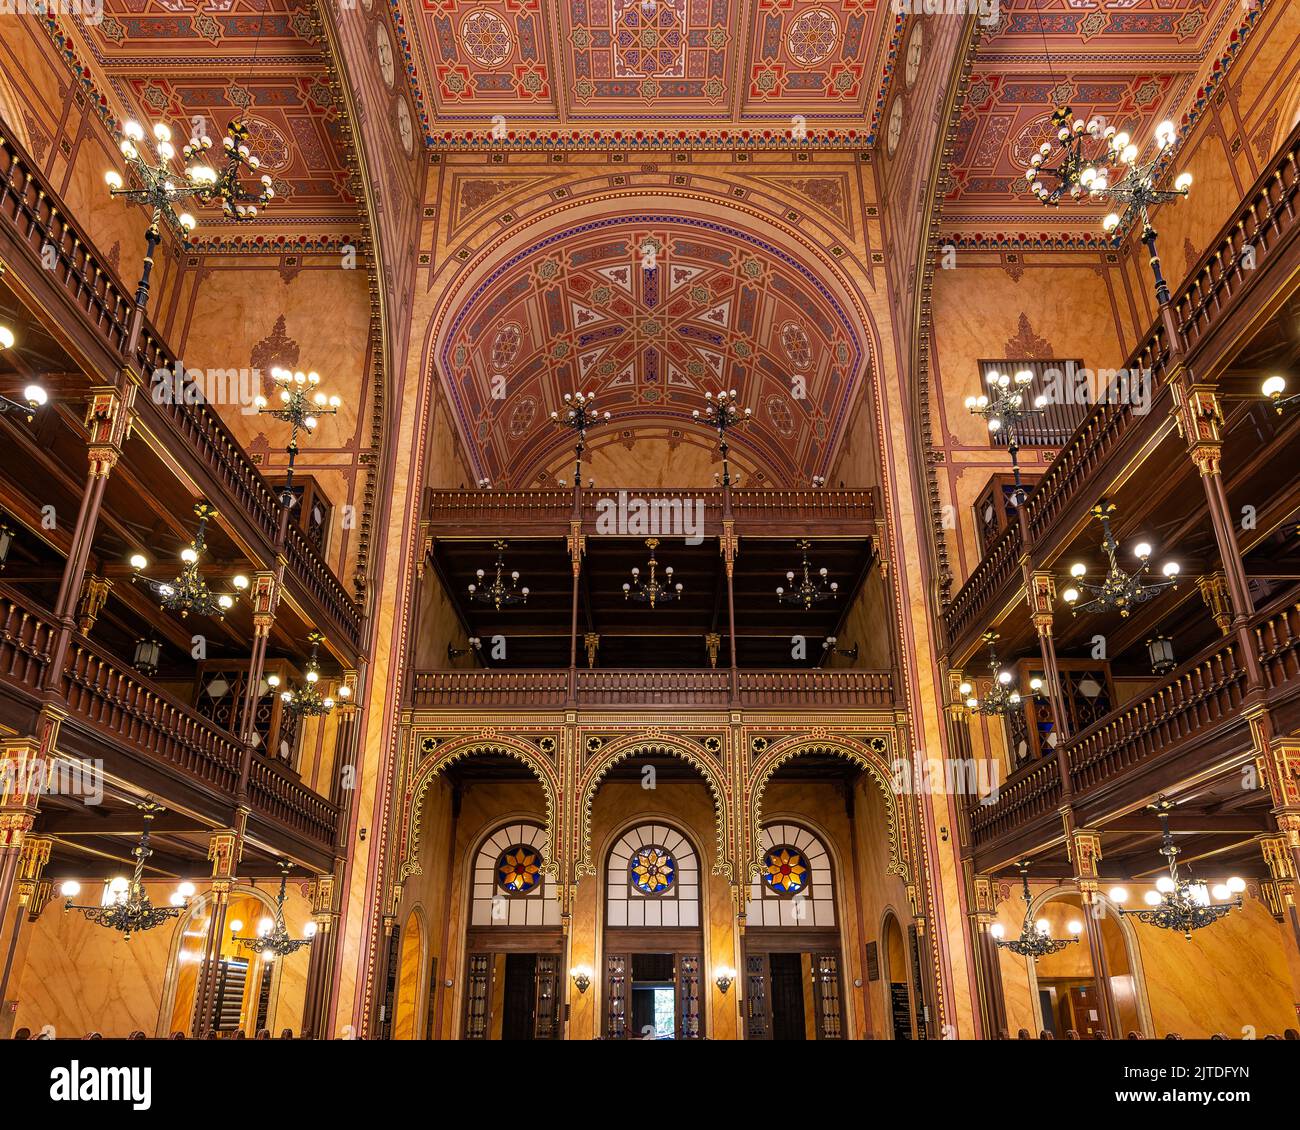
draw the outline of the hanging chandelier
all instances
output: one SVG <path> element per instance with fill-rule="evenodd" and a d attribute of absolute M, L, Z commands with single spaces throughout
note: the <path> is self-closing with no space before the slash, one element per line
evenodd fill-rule
<path fill-rule="evenodd" d="M 683 584 L 673 582 L 673 566 L 667 566 L 664 570 L 665 581 L 660 581 L 657 576 L 658 563 L 655 556 L 655 552 L 660 540 L 654 537 L 645 539 L 645 545 L 651 550 L 648 562 L 649 579 L 642 581 L 639 567 L 631 568 L 632 582 L 622 584 L 625 600 L 629 599 L 649 604 L 652 609 L 658 604 L 665 604 L 681 598 L 683 591 Z"/>
<path fill-rule="evenodd" d="M 98 906 L 76 904 L 70 901 L 80 893 L 80 884 L 74 881 L 65 882 L 59 890 L 66 899 L 64 911 L 78 910 L 93 923 L 122 932 L 127 940 L 135 933 L 147 931 L 181 914 L 187 907 L 195 892 L 194 884 L 187 882 L 181 883 L 171 898 L 169 907 L 153 907 L 143 884 L 143 874 L 146 861 L 153 853 L 149 846 L 150 826 L 156 815 L 165 810 L 149 799 L 136 806 L 142 814 L 143 828 L 139 841 L 132 854 L 136 860 L 131 878 L 115 877 L 108 884 L 103 903 Z"/>
<path fill-rule="evenodd" d="M 1166 562 L 1162 567 L 1163 581 L 1148 581 L 1152 548 L 1144 541 L 1134 546 L 1134 553 L 1141 565 L 1132 573 L 1126 573 L 1117 561 L 1119 546 L 1110 528 L 1110 518 L 1116 509 L 1114 505 L 1103 498 L 1090 512 L 1100 521 L 1103 531 L 1102 547 L 1108 558 L 1107 574 L 1098 582 L 1086 580 L 1087 566 L 1080 561 L 1072 565 L 1069 571 L 1074 582 L 1062 592 L 1062 598 L 1074 613 L 1119 611 L 1121 617 L 1127 617 L 1134 606 L 1147 602 L 1166 588 L 1176 588 L 1180 567 L 1176 561 Z M 1084 596 L 1092 597 L 1082 604 L 1078 603 Z"/>
<path fill-rule="evenodd" d="M 999 636 L 997 632 L 987 631 L 981 637 L 988 648 L 990 656 L 991 688 L 982 699 L 975 696 L 973 684 L 967 681 L 961 683 L 958 689 L 969 709 L 975 712 L 992 716 L 1005 716 L 1019 709 L 1022 703 L 1022 695 L 1016 686 L 1013 673 L 1000 665 L 994 645 Z M 1042 679 L 1035 677 L 1030 680 L 1030 689 L 1036 699 L 1042 694 Z"/>
<path fill-rule="evenodd" d="M 271 370 L 272 377 L 279 390 L 277 406 L 272 407 L 265 396 L 254 397 L 254 405 L 258 412 L 291 424 L 290 439 L 287 449 L 288 463 L 286 482 L 280 493 L 281 506 L 286 510 L 292 509 L 296 501 L 293 486 L 294 465 L 299 450 L 298 435 L 300 429 L 310 434 L 318 424 L 320 416 L 337 414 L 342 402 L 338 395 L 327 396 L 318 387 L 321 378 L 317 372 L 291 371 L 278 367 Z"/>
<path fill-rule="evenodd" d="M 811 569 L 808 552 L 812 544 L 808 539 L 800 539 L 795 545 L 802 553 L 801 577 L 797 587 L 778 586 L 775 593 L 781 603 L 809 608 L 814 604 L 835 598 L 838 588 L 838 582 L 827 582 L 828 572 L 826 567 L 820 568 L 814 577 Z M 796 572 L 791 570 L 786 573 L 786 581 L 793 586 L 796 580 Z"/>
<path fill-rule="evenodd" d="M 1226 883 L 1208 889 L 1203 883 L 1179 877 L 1177 859 L 1180 850 L 1175 844 L 1169 825 L 1169 813 L 1174 804 L 1162 798 L 1150 807 L 1158 813 L 1162 831 L 1160 853 L 1167 861 L 1168 874 L 1159 878 L 1155 885 L 1156 889 L 1145 896 L 1146 908 L 1127 908 L 1122 905 L 1128 899 L 1128 892 L 1121 887 L 1110 891 L 1110 897 L 1122 914 L 1134 915 L 1143 923 L 1180 932 L 1190 941 L 1192 931 L 1212 924 L 1243 905 L 1244 881 L 1238 877 L 1229 878 Z"/>
<path fill-rule="evenodd" d="M 148 559 L 141 553 L 133 554 L 129 562 L 133 570 L 132 583 L 142 582 L 154 593 L 163 608 L 178 613 L 183 619 L 193 614 L 222 620 L 238 599 L 238 594 L 249 587 L 249 579 L 241 574 L 232 578 L 231 583 L 236 590 L 234 594 L 216 594 L 211 591 L 199 570 L 199 562 L 206 549 L 205 534 L 207 522 L 218 515 L 216 509 L 204 500 L 194 506 L 194 512 L 199 519 L 195 538 L 181 553 L 182 566 L 180 574 L 171 582 L 160 582 L 142 575 L 141 571 L 148 566 Z"/>
<path fill-rule="evenodd" d="M 739 408 L 737 391 L 733 389 L 715 394 L 705 391 L 706 406 L 703 417 L 698 409 L 692 411 L 692 418 L 698 421 L 702 419 L 718 432 L 719 447 L 723 465 L 722 486 L 729 488 L 731 484 L 729 465 L 729 445 L 726 434 L 732 427 L 741 427 L 749 423 L 752 417 L 752 408 Z"/>
<path fill-rule="evenodd" d="M 1028 386 L 1033 382 L 1033 373 L 1028 370 L 1019 370 L 1013 378 L 1008 374 L 991 371 L 986 378 L 990 393 L 967 397 L 965 405 L 969 412 L 985 420 L 991 434 L 1005 434 L 1007 451 L 1011 460 L 1015 486 L 1012 503 L 1017 506 L 1022 505 L 1025 499 L 1018 459 L 1019 445 L 1016 430 L 1018 426 L 1031 416 L 1040 414 L 1048 402 L 1046 396 L 1039 396 L 1031 407 L 1027 400 Z"/>
<path fill-rule="evenodd" d="M 305 936 L 301 939 L 292 939 L 284 920 L 283 906 L 286 895 L 287 878 L 292 865 L 288 860 L 281 860 L 278 865 L 281 873 L 279 889 L 273 918 L 264 918 L 259 922 L 257 936 L 252 938 L 237 937 L 243 923 L 231 922 L 232 940 L 268 961 L 292 954 L 313 943 L 316 932 L 316 922 L 308 922 L 304 928 Z"/>
<path fill-rule="evenodd" d="M 497 540 L 492 544 L 497 553 L 494 579 L 484 587 L 485 570 L 479 569 L 475 572 L 479 583 L 471 583 L 468 587 L 468 592 L 472 601 L 483 604 L 492 604 L 498 610 L 503 606 L 526 603 L 530 591 L 527 586 L 519 587 L 520 574 L 517 570 L 510 573 L 508 583 L 504 575 L 504 552 L 508 546 L 507 540 Z"/>
<path fill-rule="evenodd" d="M 280 697 L 285 709 L 299 717 L 324 716 L 329 714 L 336 705 L 335 699 L 321 691 L 318 657 L 319 648 L 326 638 L 320 631 L 312 630 L 307 637 L 311 650 L 305 674 L 305 685 L 295 690 L 287 689 L 280 692 Z M 279 675 L 272 674 L 267 677 L 267 684 L 273 689 L 280 687 Z M 343 683 L 338 689 L 339 697 L 345 699 L 350 697 L 352 689 Z"/>
<path fill-rule="evenodd" d="M 1021 932 L 1018 938 L 1009 940 L 1004 939 L 1004 927 L 999 923 L 994 923 L 990 930 L 997 946 L 1023 957 L 1031 958 L 1035 961 L 1042 957 L 1062 951 L 1070 945 L 1078 942 L 1083 929 L 1082 921 L 1069 921 L 1067 928 L 1072 936 L 1064 939 L 1055 939 L 1051 937 L 1049 922 L 1044 918 L 1036 922 L 1031 921 L 1031 909 L 1032 901 L 1027 877 L 1028 865 L 1024 860 L 1017 865 L 1022 879 L 1022 897 L 1026 905 L 1026 909 Z"/>

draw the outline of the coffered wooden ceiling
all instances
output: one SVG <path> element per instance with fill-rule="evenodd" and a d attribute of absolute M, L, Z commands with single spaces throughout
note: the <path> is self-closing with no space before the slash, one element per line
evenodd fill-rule
<path fill-rule="evenodd" d="M 1257 16 L 1256 6 L 1236 0 L 1000 0 L 998 21 L 984 29 L 977 46 L 965 99 L 958 120 L 950 190 L 944 203 L 944 226 L 982 235 L 1028 233 L 1046 240 L 1064 237 L 1100 241 L 1099 218 L 1112 208 L 1104 204 L 1067 202 L 1057 209 L 1045 209 L 1028 191 L 1023 172 L 1030 157 L 1051 132 L 1050 116 L 1055 105 L 1066 104 L 1084 121 L 1099 115 L 1143 144 L 1149 143 L 1160 120 L 1171 119 L 1184 130 L 1199 114 Z"/>

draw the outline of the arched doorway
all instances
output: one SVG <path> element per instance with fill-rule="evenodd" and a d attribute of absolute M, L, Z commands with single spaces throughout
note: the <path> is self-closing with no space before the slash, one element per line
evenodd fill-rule
<path fill-rule="evenodd" d="M 1116 1039 L 1133 1030 L 1149 1036 L 1152 1030 L 1141 965 L 1132 928 L 1104 896 L 1095 895 L 1094 910 L 1084 907 L 1078 891 L 1066 889 L 1049 891 L 1032 902 L 1030 912 L 1036 922 L 1045 922 L 1052 937 L 1076 937 L 1070 926 L 1078 926 L 1081 940 L 1058 952 L 1027 963 L 1031 993 L 1039 1029 L 1051 1032 L 1057 1038 L 1064 1038 L 1070 1030 L 1087 1039 L 1101 1031 Z M 1111 994 L 1115 1003 L 1118 1031 L 1110 1033 L 1102 997 L 1103 988 L 1082 928 L 1086 922 L 1087 928 L 1099 932 Z"/>
<path fill-rule="evenodd" d="M 548 844 L 544 827 L 531 821 L 513 821 L 495 828 L 481 841 L 472 857 L 466 942 L 466 983 L 463 1035 L 466 1040 L 551 1040 L 562 1036 L 561 973 L 564 945 L 560 906 L 554 882 L 546 870 Z"/>
<path fill-rule="evenodd" d="M 836 904 L 836 883 L 832 859 L 821 839 L 809 829 L 792 821 L 765 825 L 760 834 L 760 867 L 750 886 L 744 942 L 744 975 L 747 1002 L 746 1037 L 750 1039 L 807 1040 L 844 1038 L 841 970 L 843 962 Z"/>
<path fill-rule="evenodd" d="M 410 911 L 401 930 L 392 1034 L 393 1039 L 416 1039 L 421 999 L 420 986 L 426 946 L 423 916 L 418 907 Z"/>
<path fill-rule="evenodd" d="M 604 938 L 604 1038 L 695 1039 L 704 1037 L 704 941 L 701 907 L 702 874 L 699 853 L 689 838 L 670 822 L 654 820 L 634 824 L 615 839 L 605 857 Z"/>
<path fill-rule="evenodd" d="M 912 964 L 906 939 L 896 915 L 890 910 L 882 922 L 879 954 L 881 981 L 884 988 L 888 1037 L 897 1040 L 912 1040 L 916 1037 L 915 1012 L 912 1001 L 911 976 Z"/>

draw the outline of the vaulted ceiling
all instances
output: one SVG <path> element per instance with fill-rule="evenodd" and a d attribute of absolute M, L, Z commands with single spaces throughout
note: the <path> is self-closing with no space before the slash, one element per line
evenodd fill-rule
<path fill-rule="evenodd" d="M 422 109 L 424 127 L 430 141 L 490 133 L 496 114 L 514 136 L 602 132 L 602 136 L 662 131 L 694 138 L 768 128 L 788 132 L 796 115 L 811 130 L 832 125 L 868 134 L 877 116 L 878 94 L 893 62 L 892 34 L 901 21 L 886 0 L 488 0 L 394 0 L 400 20 L 401 47 Z"/>
<path fill-rule="evenodd" d="M 998 21 L 984 30 L 975 53 L 967 94 L 959 115 L 950 189 L 943 210 L 945 227 L 987 234 L 1020 232 L 1101 237 L 1097 219 L 1111 208 L 1103 204 L 1066 202 L 1057 209 L 1045 209 L 1029 192 L 1023 173 L 1029 158 L 1050 133 L 1052 108 L 1065 103 L 1084 121 L 1098 115 L 1146 145 L 1160 120 L 1170 119 L 1184 129 L 1204 104 L 1205 88 L 1216 83 L 1240 40 L 1239 28 L 1252 18 L 1251 6 L 1238 0 L 1000 0 Z"/>
<path fill-rule="evenodd" d="M 850 315 L 808 253 L 708 219 L 666 213 L 617 215 L 552 234 L 492 270 L 457 310 L 443 341 L 439 363 L 483 474 L 495 482 L 528 485 L 569 439 L 544 424 L 566 390 L 597 392 L 601 409 L 612 411 L 620 428 L 653 422 L 688 432 L 702 432 L 691 412 L 706 409 L 705 392 L 738 387 L 755 415 L 731 440 L 784 485 L 806 485 L 809 474 L 825 473 L 866 362 Z"/>

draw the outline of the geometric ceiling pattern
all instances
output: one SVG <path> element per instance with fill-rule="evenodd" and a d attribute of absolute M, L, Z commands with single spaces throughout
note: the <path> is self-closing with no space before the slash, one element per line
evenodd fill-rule
<path fill-rule="evenodd" d="M 1183 129 L 1204 102 L 1205 86 L 1218 80 L 1240 41 L 1239 25 L 1249 26 L 1255 15 L 1238 0 L 1001 0 L 999 22 L 985 30 L 978 44 L 958 124 L 943 215 L 945 227 L 1003 232 L 1079 233 L 1100 238 L 1098 219 L 1114 205 L 1071 201 L 1067 196 L 1058 208 L 1045 208 L 1029 191 L 1023 172 L 1032 154 L 1052 133 L 1050 116 L 1055 105 L 1068 104 L 1076 117 L 1087 121 L 1096 115 L 1146 145 L 1159 121 L 1169 118 Z"/>
<path fill-rule="evenodd" d="M 591 391 L 616 428 L 645 418 L 698 433 L 690 413 L 706 407 L 705 393 L 734 387 L 753 414 L 750 425 L 736 430 L 731 442 L 781 483 L 806 485 L 808 474 L 825 473 L 866 363 L 850 318 L 823 283 L 824 270 L 756 237 L 702 218 L 649 214 L 615 216 L 560 233 L 498 265 L 454 314 L 440 350 L 440 365 L 479 474 L 501 485 L 525 485 L 572 437 L 545 425 L 566 391 Z"/>
<path fill-rule="evenodd" d="M 98 73 L 132 114 L 144 121 L 165 121 L 178 144 L 202 129 L 219 145 L 229 122 L 240 117 L 251 130 L 250 147 L 277 188 L 274 205 L 260 211 L 259 220 L 237 226 L 243 231 L 261 224 L 306 228 L 311 225 L 356 222 L 359 205 L 350 189 L 348 151 L 313 0 L 104 0 L 104 19 L 92 24 L 74 20 Z M 198 240 L 218 229 L 217 212 L 199 211 Z"/>
<path fill-rule="evenodd" d="M 514 136 L 603 132 L 670 131 L 692 137 L 717 136 L 759 125 L 788 134 L 796 118 L 811 132 L 824 127 L 854 128 L 863 137 L 876 115 L 877 97 L 892 64 L 891 33 L 902 22 L 886 0 L 449 0 L 393 0 L 404 38 L 402 47 L 430 143 L 472 133 L 489 137 L 496 115 Z"/>

